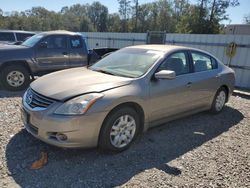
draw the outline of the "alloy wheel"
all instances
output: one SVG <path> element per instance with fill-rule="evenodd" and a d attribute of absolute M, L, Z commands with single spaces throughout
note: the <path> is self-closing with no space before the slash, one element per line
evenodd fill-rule
<path fill-rule="evenodd" d="M 132 116 L 128 115 L 122 115 L 124 116 L 120 116 L 114 123 L 111 128 L 110 135 L 110 140 L 112 145 L 117 148 L 122 148 L 128 145 L 133 139 L 135 135 L 136 129 L 136 122 L 134 118 Z"/>
<path fill-rule="evenodd" d="M 221 90 L 223 91 L 220 91 L 216 98 L 215 107 L 217 111 L 220 111 L 223 107 L 225 103 L 226 99 L 226 95 L 225 91 Z"/>

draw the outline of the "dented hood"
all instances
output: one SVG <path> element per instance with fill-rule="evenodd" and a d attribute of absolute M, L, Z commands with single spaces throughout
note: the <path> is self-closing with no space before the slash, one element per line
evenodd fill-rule
<path fill-rule="evenodd" d="M 60 71 L 46 75 L 38 79 L 31 83 L 31 88 L 36 92 L 44 96 L 49 97 L 53 99 L 60 100 L 66 100 L 75 96 L 88 93 L 96 92 L 100 92 L 129 84 L 133 80 L 130 78 L 120 77 L 106 74 L 90 70 L 86 68 L 76 68 Z"/>

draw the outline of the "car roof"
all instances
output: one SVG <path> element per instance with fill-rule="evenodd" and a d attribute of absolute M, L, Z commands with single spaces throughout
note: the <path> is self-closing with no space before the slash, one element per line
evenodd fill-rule
<path fill-rule="evenodd" d="M 16 30 L 0 30 L 0 32 L 4 32 L 15 33 L 24 33 L 31 34 L 35 34 L 35 32 L 30 31 Z"/>
<path fill-rule="evenodd" d="M 154 50 L 158 51 L 167 52 L 174 50 L 189 49 L 191 49 L 183 46 L 169 45 L 165 45 L 157 44 L 153 45 L 149 44 L 151 45 L 140 45 L 125 47 L 128 48 L 132 48 L 132 49 L 134 48 L 141 49 Z"/>
<path fill-rule="evenodd" d="M 204 53 L 211 56 L 215 58 L 213 55 L 206 51 L 200 49 L 189 47 L 175 45 L 165 44 L 167 45 L 162 44 L 158 44 L 150 45 L 152 44 L 149 44 L 145 45 L 138 45 L 126 47 L 126 48 L 135 49 L 142 49 L 151 50 L 160 51 L 164 53 L 172 52 L 178 50 L 192 50 Z"/>
<path fill-rule="evenodd" d="M 63 34 L 70 35 L 82 35 L 80 33 L 72 32 L 64 30 L 57 30 L 53 31 L 49 31 L 38 33 L 41 34 L 47 35 L 54 34 L 60 34 L 65 35 Z"/>

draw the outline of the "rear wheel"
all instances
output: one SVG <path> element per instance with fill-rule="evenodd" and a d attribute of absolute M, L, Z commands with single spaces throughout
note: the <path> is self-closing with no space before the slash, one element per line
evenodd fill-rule
<path fill-rule="evenodd" d="M 138 133 L 139 127 L 139 123 L 140 123 L 138 114 L 133 109 L 128 107 L 124 107 L 117 110 L 108 115 L 108 116 L 103 125 L 102 129 L 100 133 L 99 142 L 99 147 L 103 150 L 115 151 L 117 152 L 122 151 L 128 148 L 132 143 L 135 139 Z"/>
<path fill-rule="evenodd" d="M 227 96 L 227 92 L 225 88 L 223 87 L 221 88 L 217 91 L 212 104 L 211 111 L 213 113 L 217 113 L 221 112 L 226 102 Z"/>
<path fill-rule="evenodd" d="M 20 91 L 25 89 L 28 87 L 31 80 L 30 79 L 30 75 L 27 69 L 23 66 L 18 65 L 12 66 L 13 65 L 5 67 L 4 67 L 2 71 L 1 72 L 1 80 L 4 87 L 4 89 L 12 91 Z"/>

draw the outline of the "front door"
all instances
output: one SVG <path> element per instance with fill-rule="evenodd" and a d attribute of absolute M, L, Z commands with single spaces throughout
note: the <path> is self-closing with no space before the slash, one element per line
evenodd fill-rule
<path fill-rule="evenodd" d="M 42 40 L 37 47 L 36 52 L 36 59 L 39 65 L 44 70 L 56 70 L 63 69 L 69 67 L 69 58 L 67 44 L 67 36 L 63 35 L 51 35 Z"/>
<path fill-rule="evenodd" d="M 150 82 L 150 99 L 151 115 L 150 119 L 152 122 L 156 121 L 182 113 L 191 109 L 192 107 L 191 101 L 195 97 L 190 95 L 191 79 L 191 73 L 190 75 L 191 68 L 187 51 L 179 51 L 181 52 L 176 52 L 167 57 L 165 61 L 161 64 L 156 72 L 163 70 L 173 70 L 176 74 L 176 78 L 171 80 L 167 79 L 161 79 L 155 80 L 155 79 Z"/>

